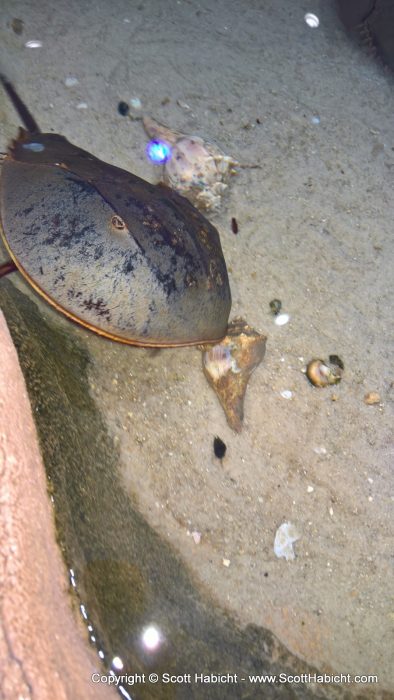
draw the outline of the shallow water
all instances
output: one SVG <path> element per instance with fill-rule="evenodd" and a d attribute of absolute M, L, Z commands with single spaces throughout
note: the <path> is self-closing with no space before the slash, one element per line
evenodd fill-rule
<path fill-rule="evenodd" d="M 91 361 L 82 334 L 50 313 L 46 319 L 45 309 L 39 308 L 8 281 L 4 279 L 0 292 L 0 300 L 18 352 L 29 390 L 55 512 L 59 543 L 70 571 L 71 593 L 79 606 L 86 623 L 92 643 L 103 658 L 103 675 L 116 667 L 112 660 L 119 658 L 124 663 L 120 675 L 129 675 L 129 684 L 120 681 L 124 696 L 147 698 L 221 698 L 260 697 L 260 684 L 256 683 L 254 688 L 238 679 L 262 672 L 283 673 L 313 673 L 314 669 L 291 657 L 283 646 L 266 630 L 250 625 L 243 629 L 221 610 L 213 608 L 172 548 L 149 526 L 122 489 L 118 472 L 119 452 L 108 434 L 96 404 L 90 397 L 87 370 Z M 156 684 L 141 681 L 150 673 L 184 678 L 177 683 Z M 285 698 L 310 697 L 304 686 L 296 689 L 284 683 L 279 696 Z M 144 640 L 147 628 L 160 633 L 158 648 L 152 651 Z M 188 682 L 200 674 L 225 681 Z M 271 685 L 264 689 L 265 697 L 279 697 L 277 690 Z M 138 689 L 131 690 L 134 680 Z M 326 697 L 324 692 L 313 697 Z"/>
<path fill-rule="evenodd" d="M 201 372 L 201 355 L 197 349 L 143 351 L 112 344 L 58 322 L 65 345 L 63 370 L 44 370 L 40 382 L 32 381 L 33 401 L 45 406 L 44 421 L 69 451 L 75 418 L 62 415 L 75 403 L 84 456 L 73 450 L 58 473 L 54 466 L 58 446 L 50 442 L 46 459 L 58 503 L 59 535 L 65 542 L 67 557 L 105 653 L 130 657 L 133 668 L 142 662 L 133 644 L 146 623 L 161 621 L 168 639 L 162 663 L 186 673 L 202 652 L 214 669 L 217 646 L 225 666 L 233 673 L 260 663 L 246 645 L 263 644 L 269 628 L 289 651 L 290 667 L 297 657 L 317 667 L 347 673 L 378 673 L 379 689 L 392 687 L 390 648 L 392 610 L 386 584 L 392 574 L 389 565 L 393 391 L 392 379 L 392 116 L 394 105 L 392 77 L 346 36 L 330 2 L 233 2 L 113 3 L 59 3 L 54 14 L 46 4 L 17 3 L 25 32 L 19 37 L 9 27 L 15 4 L 3 3 L 2 62 L 42 126 L 59 132 L 98 156 L 156 182 L 159 173 L 145 158 L 146 138 L 140 122 L 122 118 L 117 111 L 118 100 L 139 97 L 146 112 L 173 127 L 208 138 L 243 164 L 259 164 L 258 169 L 242 169 L 232 182 L 220 212 L 211 217 L 220 232 L 233 295 L 233 316 L 241 315 L 268 336 L 266 356 L 247 390 L 245 427 L 240 436 L 233 434 Z M 341 385 L 320 391 L 309 385 L 302 372 L 307 360 L 333 353 L 344 359 L 345 370 Z M 275 531 L 288 520 L 302 533 L 293 563 L 276 559 L 273 550 Z M 2 97 L 2 148 L 15 133 L 18 120 Z M 63 381 L 37 393 L 55 374 L 68 370 L 73 361 L 78 369 L 74 385 Z M 276 327 L 268 305 L 279 297 L 291 322 Z M 214 458 L 212 443 L 216 434 L 228 445 L 223 464 Z M 169 688 L 135 688 L 135 697 L 158 697 Z M 309 29 L 303 19 L 308 10 L 320 17 L 319 29 Z M 363 395 L 374 389 L 381 395 L 380 405 L 366 406 Z M 23 43 L 39 37 L 43 48 L 28 50 Z M 54 322 L 54 314 L 40 303 L 40 313 Z M 231 232 L 232 216 L 238 220 L 239 234 Z M 72 88 L 64 84 L 70 75 L 79 80 Z M 202 533 L 199 546 L 193 542 L 192 531 Z M 20 355 L 28 369 L 31 350 Z M 280 692 L 308 693 L 291 686 Z M 59 356 L 59 338 L 53 345 L 53 356 Z M 174 698 L 184 690 L 173 684 Z M 194 685 L 189 692 L 209 692 Z M 277 668 L 287 666 L 280 655 Z M 118 615 L 128 620 L 122 629 Z M 177 636 L 180 623 L 187 632 Z M 195 637 L 201 646 L 188 646 Z"/>

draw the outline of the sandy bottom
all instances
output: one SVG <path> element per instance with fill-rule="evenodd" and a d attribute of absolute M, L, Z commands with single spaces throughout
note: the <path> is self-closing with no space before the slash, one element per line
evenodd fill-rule
<path fill-rule="evenodd" d="M 260 169 L 242 169 L 232 182 L 220 212 L 211 218 L 220 232 L 233 295 L 233 311 L 268 336 L 266 359 L 252 377 L 246 397 L 244 430 L 239 436 L 232 432 L 201 370 L 201 353 L 196 349 L 156 351 L 133 349 L 109 343 L 93 343 L 92 391 L 121 450 L 121 481 L 148 520 L 179 551 L 195 577 L 215 603 L 227 607 L 242 624 L 250 622 L 269 627 L 291 651 L 320 668 L 345 673 L 378 674 L 380 688 L 392 688 L 391 647 L 394 613 L 389 595 L 390 519 L 393 497 L 391 469 L 393 449 L 392 291 L 393 131 L 394 95 L 392 77 L 347 39 L 331 6 L 325 2 L 253 2 L 131 2 L 59 3 L 55 14 L 47 3 L 4 2 L 1 14 L 2 69 L 14 80 L 44 130 L 53 129 L 98 156 L 156 182 L 160 174 L 144 158 L 145 137 L 140 122 L 122 118 L 117 113 L 118 101 L 139 97 L 144 112 L 184 132 L 207 137 L 242 164 L 258 164 Z M 342 383 L 329 389 L 315 389 L 301 372 L 310 358 L 338 354 L 346 365 Z M 273 551 L 275 531 L 288 520 L 300 531 L 295 561 L 278 560 Z M 291 322 L 277 328 L 268 307 L 271 298 L 280 298 Z M 2 100 L 0 117 L 8 116 L 0 147 L 14 134 L 18 120 Z M 212 443 L 216 434 L 228 445 L 222 463 L 214 457 Z M 319 29 L 307 28 L 303 13 L 313 10 L 320 18 Z M 16 13 L 24 22 L 23 35 L 16 35 L 8 25 Z M 378 391 L 382 401 L 374 406 L 363 403 L 367 391 Z M 42 49 L 25 49 L 26 40 L 41 39 Z M 230 217 L 238 218 L 239 235 L 231 233 Z M 73 87 L 64 86 L 67 76 L 79 79 Z M 202 533 L 197 545 L 191 532 Z"/>

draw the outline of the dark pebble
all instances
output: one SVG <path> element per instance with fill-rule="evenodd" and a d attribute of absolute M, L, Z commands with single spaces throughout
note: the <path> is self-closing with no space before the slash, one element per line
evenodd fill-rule
<path fill-rule="evenodd" d="M 118 110 L 119 114 L 123 116 L 127 116 L 129 112 L 129 106 L 126 102 L 122 101 L 118 103 Z"/>
<path fill-rule="evenodd" d="M 282 302 L 278 299 L 273 299 L 269 304 L 271 312 L 275 315 L 277 315 L 280 313 L 282 306 Z"/>
<path fill-rule="evenodd" d="M 226 452 L 226 446 L 224 442 L 217 436 L 215 436 L 213 444 L 215 457 L 216 456 L 219 460 L 223 458 Z"/>

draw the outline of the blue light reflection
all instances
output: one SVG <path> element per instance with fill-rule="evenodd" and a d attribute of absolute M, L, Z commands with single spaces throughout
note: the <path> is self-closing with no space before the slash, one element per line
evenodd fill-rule
<path fill-rule="evenodd" d="M 152 163 L 160 165 L 165 163 L 170 159 L 172 154 L 172 150 L 170 145 L 163 141 L 157 140 L 153 140 L 148 143 L 146 150 L 148 158 L 150 159 Z"/>

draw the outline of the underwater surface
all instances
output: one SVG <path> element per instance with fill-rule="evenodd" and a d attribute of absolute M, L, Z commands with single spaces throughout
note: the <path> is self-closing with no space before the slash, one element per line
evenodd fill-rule
<path fill-rule="evenodd" d="M 97 157 L 154 183 L 163 180 L 189 198 L 219 232 L 232 295 L 231 319 L 241 317 L 267 339 L 265 356 L 247 383 L 242 431 L 233 431 L 203 371 L 202 351 L 198 346 L 162 349 L 124 346 L 75 325 L 40 298 L 18 272 L 0 280 L 0 302 L 20 358 L 36 420 L 61 550 L 67 567 L 72 605 L 85 622 L 87 640 L 102 661 L 102 680 L 123 676 L 117 691 L 125 698 L 306 698 L 389 697 L 391 692 L 392 603 L 389 590 L 391 537 L 393 380 L 392 372 L 393 202 L 393 76 L 343 29 L 333 2 L 182 1 L 56 3 L 4 2 L 1 10 L 0 67 L 21 95 L 43 131 L 60 134 Z M 20 120 L 3 92 L 0 100 L 2 152 L 16 135 Z M 148 144 L 164 137 L 158 124 L 168 126 L 167 139 L 175 153 L 165 164 L 154 164 Z M 377 675 L 378 683 L 309 683 L 314 674 Z M 334 381 L 314 386 L 304 372 L 313 359 L 328 367 L 334 355 Z M 293 541 L 282 550 L 275 537 L 286 522 Z M 283 677 L 281 682 L 257 677 L 264 673 Z M 156 293 L 146 284 L 147 300 Z"/>

